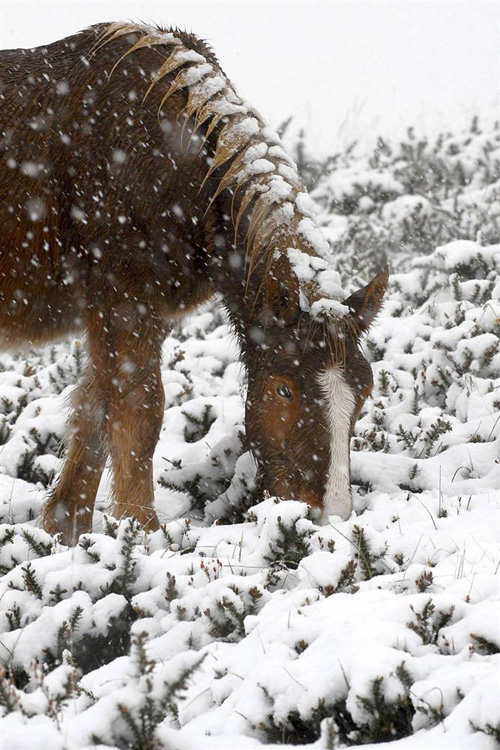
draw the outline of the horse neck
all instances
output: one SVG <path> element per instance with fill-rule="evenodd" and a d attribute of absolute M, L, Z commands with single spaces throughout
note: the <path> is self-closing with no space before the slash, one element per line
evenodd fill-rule
<path fill-rule="evenodd" d="M 104 56 L 104 67 L 111 63 L 114 76 L 132 57 L 149 71 L 152 80 L 145 97 L 153 130 L 160 112 L 169 109 L 169 123 L 179 123 L 181 161 L 171 187 L 177 184 L 186 203 L 192 207 L 198 227 L 181 226 L 178 233 L 199 253 L 205 254 L 210 279 L 223 298 L 238 329 L 243 330 L 260 321 L 270 300 L 279 304 L 289 285 L 288 319 L 296 314 L 299 300 L 298 277 L 292 266 L 303 267 L 309 263 L 307 256 L 324 256 L 324 239 L 318 243 L 309 241 L 319 233 L 310 218 L 311 206 L 294 164 L 283 149 L 280 140 L 255 110 L 240 98 L 205 45 L 188 35 L 132 25 L 117 24 L 97 31 L 96 57 Z M 168 53 L 164 63 L 157 68 L 158 57 L 147 52 L 150 45 Z M 197 276 L 201 271 L 184 262 L 189 253 L 178 260 L 180 265 Z M 179 184 L 178 174 L 185 170 L 189 177 L 188 185 Z M 197 140 L 204 133 L 206 140 L 196 158 Z M 299 261 L 290 261 L 289 248 L 297 249 Z M 311 263 L 307 278 L 312 279 L 319 267 Z M 129 39 L 131 33 L 142 38 L 134 42 Z M 189 165 L 190 158 L 198 162 Z"/>
<path fill-rule="evenodd" d="M 233 196 L 229 191 L 225 191 L 211 204 L 204 217 L 204 228 L 205 246 L 207 251 L 209 272 L 214 286 L 228 312 L 234 328 L 241 342 L 245 340 L 251 327 L 259 324 L 262 318 L 264 301 L 262 293 L 265 280 L 260 264 L 256 269 L 249 277 L 249 270 L 251 251 L 248 244 L 248 230 L 251 216 L 247 214 L 243 217 L 236 232 L 234 218 L 239 209 L 239 201 L 234 201 Z"/>

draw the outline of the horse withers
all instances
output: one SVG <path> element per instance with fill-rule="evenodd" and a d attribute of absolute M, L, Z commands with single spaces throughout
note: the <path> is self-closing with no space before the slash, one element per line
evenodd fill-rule
<path fill-rule="evenodd" d="M 327 514 L 348 517 L 352 509 L 348 447 L 355 420 L 372 386 L 371 369 L 357 344 L 380 308 L 387 281 L 385 270 L 346 300 L 327 245 L 314 219 L 313 209 L 294 164 L 261 116 L 238 96 L 209 47 L 193 35 L 134 24 L 99 25 L 43 48 L 0 52 L 0 344 L 5 348 L 44 344 L 58 338 L 85 333 L 88 360 L 84 376 L 75 391 L 66 459 L 43 512 L 44 527 L 70 544 L 91 527 L 96 493 L 108 455 L 112 466 L 113 515 L 137 517 L 147 531 L 159 527 L 153 504 L 152 458 L 162 423 L 164 403 L 160 366 L 162 345 L 171 323 L 219 293 L 240 343 L 241 357 L 248 375 L 246 418 L 249 445 L 257 458 L 263 487 L 284 499 L 300 498 Z"/>

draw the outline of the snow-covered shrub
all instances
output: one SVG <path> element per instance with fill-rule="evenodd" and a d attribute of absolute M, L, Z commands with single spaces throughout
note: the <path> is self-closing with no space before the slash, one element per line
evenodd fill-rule
<path fill-rule="evenodd" d="M 164 346 L 163 380 L 168 403 L 155 459 L 156 505 L 163 528 L 147 536 L 133 523 L 109 517 L 108 470 L 98 494 L 93 533 L 84 535 L 75 549 L 67 549 L 37 526 L 47 482 L 60 469 L 62 440 L 70 393 L 82 368 L 82 347 L 73 343 L 23 355 L 0 354 L 0 656 L 0 707 L 7 747 L 53 748 L 220 748 L 303 745 L 324 748 L 360 747 L 377 742 L 473 750 L 493 750 L 499 738 L 498 515 L 500 476 L 500 346 L 499 129 L 483 132 L 475 122 L 470 132 L 426 142 L 412 135 L 397 147 L 380 141 L 374 153 L 357 157 L 354 148 L 318 163 L 309 156 L 303 138 L 297 154 L 348 283 L 366 279 L 385 257 L 393 270 L 385 308 L 363 344 L 374 370 L 375 386 L 356 425 L 351 454 L 355 516 L 321 526 L 305 504 L 264 497 L 255 485 L 255 464 L 245 448 L 243 398 L 245 385 L 236 342 L 217 302 L 175 326 Z"/>
<path fill-rule="evenodd" d="M 338 266 L 347 280 L 367 279 L 387 262 L 395 272 L 404 271 L 414 256 L 431 253 L 435 247 L 459 239 L 479 240 L 486 245 L 500 242 L 500 125 L 482 133 L 478 120 L 474 118 L 469 131 L 456 135 L 444 132 L 433 139 L 418 137 L 410 127 L 407 139 L 395 145 L 380 139 L 372 153 L 360 156 L 353 147 L 343 154 L 318 162 L 312 157 L 302 158 L 310 174 L 315 173 L 313 196 L 319 205 L 323 224 L 330 237 L 338 259 Z M 303 153 L 306 147 L 303 141 L 301 147 Z"/>

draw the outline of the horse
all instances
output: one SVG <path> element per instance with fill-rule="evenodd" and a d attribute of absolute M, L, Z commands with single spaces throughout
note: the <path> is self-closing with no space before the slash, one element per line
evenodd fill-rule
<path fill-rule="evenodd" d="M 152 461 L 165 407 L 160 368 L 162 344 L 173 323 L 218 293 L 238 339 L 248 382 L 245 415 L 248 445 L 257 461 L 261 486 L 282 499 L 300 499 L 325 516 L 348 517 L 352 510 L 349 446 L 356 418 L 373 385 L 371 369 L 358 344 L 381 307 L 388 276 L 386 268 L 350 297 L 343 291 L 330 249 L 314 217 L 314 205 L 279 137 L 228 80 L 209 45 L 190 33 L 131 23 L 100 24 L 44 47 L 0 52 L 0 345 L 4 348 L 41 345 L 60 338 L 85 335 L 88 362 L 74 394 L 65 463 L 43 509 L 43 527 L 70 546 L 91 529 L 95 497 L 106 460 L 111 459 L 113 516 L 136 518 L 147 532 L 159 527 L 154 505 Z"/>

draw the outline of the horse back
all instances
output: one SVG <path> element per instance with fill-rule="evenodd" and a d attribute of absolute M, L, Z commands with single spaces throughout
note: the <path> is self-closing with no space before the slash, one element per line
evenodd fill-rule
<path fill-rule="evenodd" d="M 185 104 L 182 91 L 170 98 L 168 122 L 158 118 L 158 103 L 141 101 L 150 79 L 164 57 L 161 50 L 142 50 L 110 76 L 113 66 L 131 44 L 124 39 L 90 56 L 100 28 L 95 28 L 45 47 L 0 52 L 0 305 L 0 334 L 4 342 L 14 345 L 27 338 L 35 343 L 80 329 L 84 309 L 93 303 L 92 295 L 104 295 L 102 285 L 113 276 L 127 274 L 131 285 L 144 286 L 148 278 L 164 276 L 163 282 L 174 290 L 193 279 L 199 271 L 200 228 L 186 216 L 200 200 L 199 189 L 207 166 L 179 146 L 181 125 L 176 116 Z M 194 250 L 189 257 L 180 248 L 186 244 Z M 187 289 L 185 296 L 194 295 L 193 289 Z M 165 252 L 171 254 L 165 267 Z"/>

